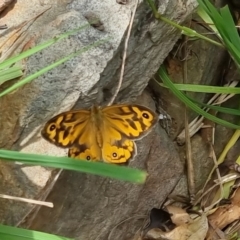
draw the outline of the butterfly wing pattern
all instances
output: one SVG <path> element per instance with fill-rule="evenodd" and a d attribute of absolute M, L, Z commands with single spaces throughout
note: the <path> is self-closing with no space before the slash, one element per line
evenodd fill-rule
<path fill-rule="evenodd" d="M 124 163 L 131 159 L 135 157 L 137 153 L 137 149 L 134 141 L 141 138 L 148 133 L 151 128 L 156 124 L 157 120 L 156 114 L 152 111 L 144 106 L 136 105 L 126 105 L 115 105 L 107 107 L 102 110 L 103 119 L 101 129 L 102 134 L 103 132 L 103 142 L 102 155 L 103 159 L 107 162 L 114 163 Z"/>
<path fill-rule="evenodd" d="M 48 121 L 42 131 L 42 136 L 50 142 L 60 147 L 69 148 L 69 157 L 94 161 L 103 161 L 109 163 L 124 163 L 135 157 L 137 153 L 137 149 L 134 140 L 140 139 L 148 133 L 157 122 L 157 115 L 153 111 L 146 107 L 139 105 L 123 105 L 113 105 L 108 107 L 102 108 L 94 106 L 89 110 L 70 111 L 59 114 Z"/>
<path fill-rule="evenodd" d="M 54 117 L 47 122 L 44 127 L 41 133 L 44 138 L 50 142 L 60 147 L 65 148 L 70 148 L 69 152 L 71 157 L 75 158 L 79 158 L 89 160 L 96 160 L 101 159 L 101 150 L 96 142 L 96 138 L 94 134 L 94 126 L 91 121 L 91 115 L 89 110 L 80 110 L 78 111 L 70 111 L 62 113 Z"/>

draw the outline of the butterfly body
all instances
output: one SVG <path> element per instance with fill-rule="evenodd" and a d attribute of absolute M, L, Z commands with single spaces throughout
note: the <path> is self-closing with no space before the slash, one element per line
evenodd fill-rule
<path fill-rule="evenodd" d="M 69 148 L 69 156 L 74 158 L 95 161 L 102 161 L 110 163 L 124 163 L 133 158 L 136 154 L 136 148 L 134 140 L 139 139 L 148 133 L 151 128 L 157 123 L 157 115 L 152 111 L 146 107 L 138 105 L 123 105 L 115 105 L 103 108 L 94 106 L 89 110 L 81 110 L 64 112 L 54 117 L 48 121 L 42 131 L 42 135 L 45 139 L 58 146 L 65 148 Z"/>

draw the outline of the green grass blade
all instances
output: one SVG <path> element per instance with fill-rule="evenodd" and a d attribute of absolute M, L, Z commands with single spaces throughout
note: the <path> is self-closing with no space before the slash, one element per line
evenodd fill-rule
<path fill-rule="evenodd" d="M 163 82 L 173 93 L 176 97 L 177 97 L 188 106 L 188 107 L 196 112 L 201 115 L 210 120 L 226 127 L 236 129 L 240 129 L 240 126 L 238 125 L 233 124 L 216 117 L 206 112 L 199 107 L 194 103 L 184 94 L 177 89 L 171 81 L 168 76 L 166 72 L 163 67 L 160 67 L 158 73 Z"/>
<path fill-rule="evenodd" d="M 212 19 L 209 16 L 203 9 L 202 7 L 198 7 L 197 12 L 198 15 L 207 23 L 209 28 L 211 28 L 217 35 L 217 36 L 221 38 L 221 36 L 220 36 L 218 31 L 216 27 L 213 23 Z"/>
<path fill-rule="evenodd" d="M 58 157 L 42 155 L 22 153 L 14 151 L 4 150 L 0 150 L 0 159 L 6 160 L 17 161 L 21 162 L 25 164 L 36 165 L 47 167 L 60 168 L 88 173 L 94 174 L 96 175 L 114 178 L 120 180 L 132 182 L 137 183 L 144 183 L 147 175 L 147 173 L 143 171 L 123 166 L 120 166 L 98 162 L 90 162 L 82 160 L 74 160 L 67 157 Z"/>
<path fill-rule="evenodd" d="M 237 48 L 239 47 L 237 47 L 230 42 L 227 43 L 227 48 L 231 56 L 238 68 L 240 68 L 240 50 Z"/>
<path fill-rule="evenodd" d="M 194 30 L 190 28 L 183 26 L 179 25 L 175 22 L 168 19 L 164 17 L 159 13 L 157 12 L 157 8 L 155 6 L 155 2 L 152 0 L 147 0 L 147 1 L 153 12 L 156 19 L 161 20 L 173 26 L 182 31 L 182 34 L 184 34 L 190 37 L 197 37 L 197 38 L 205 40 L 209 42 L 218 46 L 223 47 L 221 43 L 217 42 L 212 39 L 198 33 Z"/>
<path fill-rule="evenodd" d="M 30 49 L 23 52 L 16 56 L 10 58 L 0 63 L 0 69 L 3 69 L 21 60 L 34 54 L 35 53 L 40 51 L 63 39 L 69 36 L 70 35 L 74 34 L 87 27 L 91 25 L 89 24 L 87 24 L 78 28 L 63 34 L 59 35 L 58 37 L 54 37 L 54 38 L 42 44 L 40 44 Z"/>
<path fill-rule="evenodd" d="M 222 18 L 222 20 L 224 24 L 224 29 L 222 30 L 226 30 L 226 35 L 227 39 L 229 39 L 233 45 L 238 46 L 240 44 L 240 40 L 239 35 L 235 26 L 235 24 L 233 20 L 232 16 L 229 9 L 227 5 L 226 6 L 220 9 L 219 12 Z"/>
<path fill-rule="evenodd" d="M 190 100 L 196 104 L 206 108 L 212 109 L 218 112 L 220 112 L 232 115 L 240 116 L 240 110 L 238 109 L 225 108 L 225 107 L 218 106 L 206 104 L 196 101 L 193 99 L 189 97 L 188 97 Z"/>
<path fill-rule="evenodd" d="M 193 92 L 210 93 L 214 93 L 231 94 L 240 94 L 240 88 L 238 87 L 225 87 L 211 86 L 205 85 L 187 84 L 174 84 L 174 85 L 178 90 L 182 91 Z M 157 82 L 160 86 L 167 87 L 166 85 L 162 84 Z"/>
<path fill-rule="evenodd" d="M 50 234 L 45 233 L 31 230 L 22 229 L 20 228 L 3 225 L 0 224 L 0 239 L 3 240 L 73 240 L 73 238 L 68 238 Z"/>
<path fill-rule="evenodd" d="M 21 77 L 23 75 L 22 68 L 19 66 L 13 66 L 13 67 L 2 70 L 0 70 L 0 85 L 9 80 L 16 79 L 14 78 Z"/>
<path fill-rule="evenodd" d="M 177 90 L 182 91 L 194 92 L 209 93 L 214 93 L 233 94 L 239 94 L 240 92 L 240 88 L 236 87 L 222 87 L 208 86 L 188 84 L 174 84 Z M 240 110 L 238 109 L 227 108 L 215 105 L 211 105 L 202 103 L 195 100 L 188 96 L 186 96 L 189 100 L 202 107 L 204 107 L 215 110 L 219 112 L 220 112 L 233 115 L 240 116 Z M 163 87 L 168 88 L 167 86 L 162 83 L 160 83 L 156 80 L 155 80 L 157 84 L 158 84 Z"/>
<path fill-rule="evenodd" d="M 87 51 L 92 48 L 104 43 L 105 42 L 108 40 L 109 40 L 109 38 L 105 38 L 107 39 L 100 40 L 92 44 L 85 47 L 84 47 L 78 51 L 67 56 L 44 68 L 29 76 L 21 80 L 13 85 L 2 92 L 0 93 L 0 97 L 1 97 L 13 91 L 38 77 L 48 71 L 52 69 L 66 61 L 82 53 Z"/>
<path fill-rule="evenodd" d="M 236 64 L 237 64 L 238 68 L 240 68 L 240 39 L 236 28 L 230 12 L 228 6 L 223 7 L 223 8 L 218 11 L 208 0 L 198 0 L 198 2 L 201 8 L 208 14 L 218 31 L 221 36 L 223 42 L 225 46 L 228 50 Z"/>

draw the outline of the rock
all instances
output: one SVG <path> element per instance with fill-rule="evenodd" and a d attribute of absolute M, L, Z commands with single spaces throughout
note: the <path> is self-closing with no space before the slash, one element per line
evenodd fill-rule
<path fill-rule="evenodd" d="M 183 172 L 183 166 L 180 161 L 177 151 L 173 143 L 169 143 L 169 137 L 158 125 L 151 133 L 141 140 L 136 142 L 138 149 L 138 157 L 133 161 L 128 166 L 146 170 L 148 174 L 147 182 L 143 185 L 140 185 L 113 180 L 106 178 L 84 174 L 65 171 L 55 185 L 46 201 L 53 202 L 55 207 L 52 209 L 41 207 L 36 218 L 33 221 L 30 216 L 22 226 L 37 230 L 55 233 L 60 235 L 82 239 L 94 239 L 97 237 L 100 239 L 107 239 L 110 235 L 116 239 L 127 239 L 132 238 L 135 234 L 143 225 L 144 218 L 151 208 L 164 202 L 179 180 Z M 141 96 L 141 100 L 145 100 L 145 96 Z"/>
<path fill-rule="evenodd" d="M 1 127 L 4 131 L 0 136 L 0 148 L 13 149 L 25 152 L 55 155 L 65 155 L 66 151 L 51 145 L 41 138 L 39 132 L 46 120 L 58 113 L 70 109 L 74 106 L 78 108 L 88 107 L 95 103 L 106 104 L 114 93 L 118 81 L 125 36 L 134 2 L 129 2 L 123 5 L 111 0 L 107 0 L 100 2 L 95 0 L 87 1 L 40 1 L 34 0 L 30 2 L 19 0 L 9 12 L 2 19 L 9 28 L 1 32 L 1 40 L 7 42 L 2 48 L 2 61 L 14 53 L 20 52 L 65 32 L 87 24 L 92 18 L 97 19 L 97 24 L 93 24 L 76 34 L 30 57 L 23 62 L 26 75 L 33 73 L 65 56 L 101 39 L 111 37 L 107 42 L 76 57 L 41 76 L 32 82 L 10 94 L 0 99 Z M 133 166 L 146 169 L 150 175 L 144 187 L 83 174 L 64 172 L 48 199 L 56 200 L 53 215 L 59 217 L 55 226 L 50 218 L 45 223 L 32 220 L 25 223 L 36 229 L 45 231 L 52 225 L 51 231 L 55 233 L 72 236 L 78 236 L 81 222 L 81 233 L 83 237 L 89 235 L 93 239 L 101 233 L 100 239 L 104 239 L 114 226 L 134 213 L 142 215 L 146 213 L 153 207 L 162 203 L 177 182 L 182 172 L 182 167 L 173 144 L 163 131 L 158 135 L 156 131 L 139 141 L 139 153 L 137 159 L 130 164 Z M 179 37 L 180 32 L 162 21 L 155 20 L 149 7 L 145 2 L 140 1 L 136 14 L 128 47 L 124 78 L 120 91 L 115 102 L 131 102 L 143 92 L 150 78 L 157 70 Z M 38 168 L 39 175 L 30 174 L 37 170 L 29 168 L 29 175 L 22 171 L 23 167 L 3 163 L 0 187 L 3 191 L 10 187 L 13 195 L 34 198 L 38 196 L 43 196 L 51 170 Z M 180 1 L 156 2 L 159 12 L 165 16 L 181 23 L 185 21 L 196 7 L 196 0 Z M 0 200 L 3 209 L 0 216 L 4 223 L 13 224 L 20 223 L 25 215 L 33 208 L 25 204 Z M 142 223 L 134 224 L 135 219 L 130 225 L 134 228 L 126 230 L 130 223 L 125 223 L 124 229 L 115 234 L 130 237 Z M 38 219 L 52 211 L 41 209 L 38 214 Z M 41 187 L 35 183 L 40 174 L 43 178 Z M 65 192 L 60 192 L 62 183 L 66 184 Z M 60 229 L 58 228 L 66 223 L 66 218 L 70 225 Z M 12 82 L 7 82 L 0 89 L 10 86 Z M 144 101 L 139 99 L 138 103 L 147 105 Z M 107 212 L 105 206 L 109 207 Z"/>

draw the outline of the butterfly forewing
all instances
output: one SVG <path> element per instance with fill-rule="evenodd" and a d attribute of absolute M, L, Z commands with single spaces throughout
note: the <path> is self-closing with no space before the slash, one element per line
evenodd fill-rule
<path fill-rule="evenodd" d="M 148 108 L 143 106 L 137 105 L 112 105 L 114 106 L 107 107 L 102 110 L 103 114 L 104 124 L 104 130 L 108 128 L 108 131 L 121 133 L 125 137 L 131 139 L 138 139 L 147 134 L 152 127 L 156 124 L 157 120 L 157 114 Z"/>
<path fill-rule="evenodd" d="M 90 120 L 90 112 L 88 111 L 82 110 L 80 111 L 70 111 L 62 113 L 54 117 L 46 123 L 41 133 L 44 138 L 54 144 L 61 147 L 67 148 L 80 144 L 79 140 L 80 136 L 84 135 L 85 132 L 88 127 Z"/>

